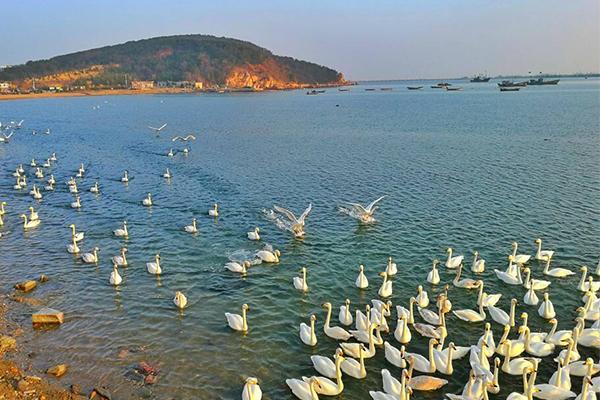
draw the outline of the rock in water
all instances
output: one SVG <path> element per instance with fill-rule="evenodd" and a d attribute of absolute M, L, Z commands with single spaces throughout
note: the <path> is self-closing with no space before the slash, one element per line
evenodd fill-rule
<path fill-rule="evenodd" d="M 52 375 L 56 377 L 60 377 L 62 376 L 66 373 L 68 369 L 68 365 L 66 364 L 60 364 L 49 368 L 46 372 L 47 374 Z"/>
<path fill-rule="evenodd" d="M 49 308 L 44 308 L 39 311 L 33 314 L 32 315 L 32 320 L 33 324 L 62 324 L 64 321 L 64 314 L 60 311 Z"/>
<path fill-rule="evenodd" d="M 24 292 L 28 292 L 36 288 L 37 284 L 37 282 L 33 280 L 29 280 L 17 284 L 16 283 L 15 288 Z"/>
<path fill-rule="evenodd" d="M 39 280 L 39 281 L 43 283 L 48 281 L 49 280 L 48 276 L 44 275 L 45 274 L 40 275 Z"/>
<path fill-rule="evenodd" d="M 8 336 L 0 335 L 0 354 L 2 354 L 6 352 L 7 351 L 12 350 L 16 348 L 16 340 L 12 337 Z"/>

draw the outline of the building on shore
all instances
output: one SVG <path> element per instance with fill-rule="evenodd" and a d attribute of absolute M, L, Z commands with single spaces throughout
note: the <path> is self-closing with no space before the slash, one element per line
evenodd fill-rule
<path fill-rule="evenodd" d="M 154 81 L 131 81 L 131 89 L 136 90 L 144 90 L 153 89 L 154 87 Z"/>

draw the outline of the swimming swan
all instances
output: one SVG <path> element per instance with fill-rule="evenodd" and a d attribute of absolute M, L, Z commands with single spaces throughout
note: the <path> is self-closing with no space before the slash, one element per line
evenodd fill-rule
<path fill-rule="evenodd" d="M 181 292 L 176 290 L 175 294 L 175 298 L 174 296 L 173 302 L 176 307 L 180 309 L 184 309 L 186 307 L 187 303 L 187 299 L 185 295 Z"/>
<path fill-rule="evenodd" d="M 572 275 L 576 274 L 572 271 L 564 268 L 558 268 L 560 267 L 549 269 L 552 258 L 547 258 L 543 272 L 546 275 L 554 277 L 564 277 Z"/>
<path fill-rule="evenodd" d="M 128 262 L 126 258 L 126 252 L 129 250 L 123 246 L 120 250 L 120 254 L 112 257 L 112 261 L 118 266 L 122 266 L 124 267 L 128 266 Z"/>
<path fill-rule="evenodd" d="M 152 206 L 153 204 L 152 197 L 151 193 L 148 193 L 146 199 L 145 197 L 142 201 L 142 205 L 148 207 Z"/>
<path fill-rule="evenodd" d="M 117 229 L 113 231 L 114 236 L 128 238 L 129 234 L 128 235 L 127 221 L 123 221 L 123 223 L 122 228 Z"/>
<path fill-rule="evenodd" d="M 479 259 L 479 254 L 476 250 L 474 253 L 473 251 L 474 259 L 471 267 L 471 271 L 476 273 L 480 273 L 484 272 L 485 268 L 485 260 L 480 258 Z"/>
<path fill-rule="evenodd" d="M 315 346 L 317 343 L 317 338 L 315 332 L 315 326 L 316 316 L 311 314 L 310 319 L 310 326 L 303 322 L 300 324 L 299 333 L 300 338 L 303 343 L 309 346 Z"/>
<path fill-rule="evenodd" d="M 547 319 L 551 319 L 555 317 L 556 315 L 553 304 L 552 303 L 549 299 L 549 293 L 547 292 L 545 293 L 544 294 L 544 299 L 538 310 L 538 313 L 542 318 Z"/>
<path fill-rule="evenodd" d="M 512 254 L 511 254 L 516 264 L 521 265 L 525 264 L 530 260 L 531 256 L 532 255 L 518 254 L 517 255 L 518 243 L 513 241 L 512 246 Z"/>
<path fill-rule="evenodd" d="M 256 255 L 262 262 L 267 263 L 278 263 L 279 261 L 280 254 L 279 250 L 276 250 L 272 251 L 264 249 L 257 252 Z"/>
<path fill-rule="evenodd" d="M 247 272 L 247 270 L 250 266 L 251 265 L 249 261 L 244 261 L 240 263 L 232 261 L 225 264 L 224 268 L 232 272 L 239 273 L 245 275 Z"/>
<path fill-rule="evenodd" d="M 538 260 L 546 261 L 548 258 L 552 258 L 554 251 L 547 250 L 543 250 L 541 249 L 542 245 L 542 240 L 538 237 L 534 242 L 537 246 L 537 250 L 535 255 L 535 259 Z"/>
<path fill-rule="evenodd" d="M 391 255 L 388 259 L 388 262 L 386 267 L 386 271 L 385 271 L 388 276 L 393 276 L 397 274 L 397 264 L 394 262 L 393 261 Z"/>
<path fill-rule="evenodd" d="M 219 208 L 217 203 L 214 203 L 213 208 L 208 210 L 208 215 L 214 217 L 218 217 L 219 215 L 219 213 L 218 208 Z"/>
<path fill-rule="evenodd" d="M 286 379 L 286 383 L 294 395 L 298 398 L 302 400 L 318 400 L 319 398 L 317 392 L 315 391 L 315 387 L 318 383 L 315 377 L 310 377 L 308 383 L 302 380 L 296 379 Z"/>
<path fill-rule="evenodd" d="M 248 326 L 247 321 L 246 314 L 249 309 L 248 304 L 243 304 L 241 309 L 242 311 L 242 315 L 229 313 L 224 313 L 227 320 L 228 324 L 230 328 L 236 331 L 247 332 L 248 330 Z"/>
<path fill-rule="evenodd" d="M 262 392 L 257 379 L 253 377 L 249 377 L 245 380 L 245 384 L 243 388 L 242 395 L 242 400 L 262 400 Z"/>
<path fill-rule="evenodd" d="M 184 227 L 185 232 L 190 233 L 197 233 L 198 231 L 197 227 L 196 218 L 193 218 L 192 220 L 192 224 Z"/>
<path fill-rule="evenodd" d="M 427 281 L 431 284 L 435 285 L 439 284 L 440 280 L 439 272 L 437 269 L 437 265 L 439 264 L 439 260 L 435 259 L 432 264 L 432 268 L 430 272 L 428 273 L 427 277 Z"/>
<path fill-rule="evenodd" d="M 256 226 L 254 230 L 247 233 L 247 238 L 250 240 L 256 240 L 254 241 L 260 240 L 260 229 L 257 227 Z"/>
<path fill-rule="evenodd" d="M 353 322 L 353 318 L 352 314 L 350 310 L 350 300 L 346 299 L 344 305 L 340 306 L 340 309 L 338 318 L 341 324 L 346 326 L 350 326 Z"/>
<path fill-rule="evenodd" d="M 309 203 L 309 205 L 305 211 L 297 218 L 290 210 L 274 205 L 273 210 L 283 215 L 288 219 L 291 224 L 291 229 L 295 237 L 302 237 L 306 234 L 304 228 L 306 219 L 312 209 L 312 204 Z"/>
<path fill-rule="evenodd" d="M 113 269 L 110 275 L 109 281 L 111 285 L 117 286 L 121 284 L 122 280 L 122 278 L 119 274 L 117 265 L 113 263 Z"/>
<path fill-rule="evenodd" d="M 479 312 L 470 309 L 452 310 L 453 314 L 463 321 L 470 322 L 480 322 L 485 320 L 486 315 L 483 309 L 483 305 L 481 303 L 479 306 Z"/>
<path fill-rule="evenodd" d="M 94 247 L 91 253 L 85 253 L 81 255 L 81 258 L 84 263 L 93 264 L 98 263 L 98 255 L 99 249 L 98 247 Z"/>
<path fill-rule="evenodd" d="M 479 281 L 472 279 L 467 278 L 460 280 L 460 278 L 462 271 L 462 263 L 458 265 L 457 273 L 453 281 L 453 285 L 456 287 L 470 289 L 477 288 L 479 285 Z"/>
<path fill-rule="evenodd" d="M 327 302 L 321 305 L 325 309 L 327 314 L 324 326 L 324 333 L 329 337 L 336 340 L 341 340 L 345 341 L 349 339 L 352 335 L 347 331 L 339 326 L 333 327 L 330 326 L 331 317 L 332 311 L 332 307 L 331 303 Z"/>
<path fill-rule="evenodd" d="M 550 281 L 534 279 L 531 279 L 531 271 L 528 267 L 524 269 L 525 275 L 525 280 L 523 284 L 524 288 L 529 288 L 529 286 L 533 286 L 534 290 L 543 290 L 547 288 L 551 283 Z"/>
<path fill-rule="evenodd" d="M 388 278 L 387 274 L 385 272 L 381 272 L 379 275 L 383 277 L 383 281 L 381 286 L 378 291 L 378 295 L 383 298 L 387 298 L 391 296 L 392 294 L 392 281 L 389 281 Z"/>
<path fill-rule="evenodd" d="M 464 256 L 461 255 L 452 257 L 453 251 L 453 250 L 450 246 L 446 251 L 448 255 L 447 258 L 445 265 L 448 268 L 452 268 L 452 269 L 456 268 L 463 263 Z"/>
<path fill-rule="evenodd" d="M 375 218 L 372 216 L 377 208 L 379 208 L 375 205 L 387 196 L 382 196 L 368 204 L 366 208 L 360 204 L 356 203 L 346 203 L 352 207 L 350 211 L 352 216 L 356 216 L 361 222 L 366 223 L 371 223 L 375 221 Z"/>
<path fill-rule="evenodd" d="M 146 263 L 147 272 L 151 274 L 158 275 L 162 274 L 162 269 L 160 263 L 160 258 L 161 258 L 159 254 L 155 254 L 155 261 Z"/>
<path fill-rule="evenodd" d="M 307 282 L 306 273 L 306 267 L 302 267 L 300 271 L 302 275 L 301 277 L 294 277 L 293 280 L 293 284 L 295 288 L 299 291 L 306 293 L 309 290 Z"/>
<path fill-rule="evenodd" d="M 361 264 L 359 267 L 359 273 L 357 278 L 355 282 L 356 287 L 360 289 L 366 289 L 368 286 L 368 280 L 364 273 L 364 266 Z"/>

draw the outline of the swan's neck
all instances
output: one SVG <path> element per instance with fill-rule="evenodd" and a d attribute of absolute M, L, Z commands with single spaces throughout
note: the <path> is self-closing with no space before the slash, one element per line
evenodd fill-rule
<path fill-rule="evenodd" d="M 428 352 L 430 367 L 430 371 L 431 373 L 435 372 L 436 368 L 433 352 L 434 348 L 433 341 L 430 341 L 429 346 Z"/>
<path fill-rule="evenodd" d="M 196 228 L 196 220 L 192 220 L 192 225 L 195 230 Z"/>
<path fill-rule="evenodd" d="M 552 327 L 550 331 L 547 336 L 548 338 L 552 337 L 555 333 L 557 329 L 557 322 L 553 322 Z"/>
<path fill-rule="evenodd" d="M 351 316 L 350 311 L 350 305 L 348 304 L 346 304 L 345 315 L 346 320 L 349 320 Z"/>
<path fill-rule="evenodd" d="M 452 249 L 449 249 L 448 254 L 447 263 L 450 264 L 452 257 Z"/>
<path fill-rule="evenodd" d="M 512 345 L 510 341 L 505 345 L 506 347 L 506 351 L 503 366 L 504 368 L 508 368 L 509 366 L 511 356 L 510 354 L 512 347 Z"/>
<path fill-rule="evenodd" d="M 454 351 L 454 350 L 452 346 L 450 346 L 448 350 L 447 361 L 447 371 L 445 372 L 452 374 L 453 372 L 452 356 Z"/>
<path fill-rule="evenodd" d="M 544 273 L 548 273 L 551 259 L 549 257 L 546 261 L 545 266 L 543 272 Z"/>
<path fill-rule="evenodd" d="M 496 362 L 494 366 L 493 380 L 493 384 L 494 386 L 498 386 L 499 384 L 498 378 L 499 376 L 499 370 L 498 365 Z"/>
<path fill-rule="evenodd" d="M 587 277 L 587 270 L 584 269 L 582 272 L 582 275 L 579 284 L 579 289 L 582 290 Z"/>
<path fill-rule="evenodd" d="M 315 326 L 315 320 L 313 319 L 311 319 L 310 325 L 311 331 L 310 331 L 311 336 L 311 340 L 312 340 L 316 339 Z"/>
<path fill-rule="evenodd" d="M 330 320 L 332 312 L 332 308 L 331 307 L 327 307 L 327 312 L 325 324 L 324 328 L 327 329 L 331 328 L 330 327 Z"/>
<path fill-rule="evenodd" d="M 411 299 L 409 303 L 409 316 L 407 322 L 408 323 L 414 324 L 414 302 L 412 298 Z"/>
<path fill-rule="evenodd" d="M 481 303 L 483 302 L 483 286 L 484 288 L 483 282 L 480 286 L 479 284 L 478 301 L 476 302 Z"/>
<path fill-rule="evenodd" d="M 515 316 L 516 302 L 512 301 L 514 302 L 511 302 L 511 306 L 509 316 L 509 323 L 511 327 L 514 327 L 515 323 Z"/>
<path fill-rule="evenodd" d="M 517 251 L 518 246 L 516 244 L 514 247 L 513 245 L 513 249 L 512 256 L 515 257 L 516 257 Z"/>
<path fill-rule="evenodd" d="M 247 331 L 248 329 L 246 314 L 246 310 L 244 307 L 242 310 L 242 329 L 243 331 Z M 314 328 L 314 323 L 313 326 Z"/>
<path fill-rule="evenodd" d="M 454 283 L 458 283 L 459 280 L 461 275 L 462 268 L 459 265 L 457 272 L 457 273 L 454 279 Z"/>
<path fill-rule="evenodd" d="M 303 275 L 303 288 L 306 289 L 307 287 L 306 270 L 307 269 L 303 269 L 302 271 Z M 331 312 L 331 309 L 328 310 L 330 310 L 329 313 Z"/>
<path fill-rule="evenodd" d="M 339 355 L 336 359 L 335 368 L 336 366 L 336 380 L 338 385 L 338 389 L 340 392 L 343 391 L 342 373 L 341 369 L 341 365 L 343 361 L 343 358 Z"/>
<path fill-rule="evenodd" d="M 484 311 L 483 303 L 482 301 L 479 305 L 479 314 L 484 320 L 486 317 L 486 315 Z"/>
<path fill-rule="evenodd" d="M 541 244 L 542 246 L 541 242 L 538 242 L 537 245 L 536 258 L 539 258 L 541 254 Z"/>
<path fill-rule="evenodd" d="M 589 387 L 589 383 L 586 376 L 586 378 L 584 378 L 583 386 L 581 395 L 581 399 L 587 399 L 588 395 L 587 397 Z"/>

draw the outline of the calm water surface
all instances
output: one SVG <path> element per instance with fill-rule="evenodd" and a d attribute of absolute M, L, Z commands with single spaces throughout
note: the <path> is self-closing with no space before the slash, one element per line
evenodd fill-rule
<path fill-rule="evenodd" d="M 595 268 L 600 243 L 600 122 L 600 81 L 567 79 L 552 87 L 531 87 L 516 93 L 500 93 L 494 84 L 465 84 L 462 93 L 431 90 L 407 91 L 404 83 L 375 84 L 395 88 L 391 91 L 364 91 L 364 85 L 342 93 L 332 88 L 320 96 L 306 96 L 303 91 L 230 95 L 155 95 L 25 100 L 0 103 L 0 121 L 26 120 L 9 145 L 0 145 L 0 199 L 9 202 L 0 248 L 0 290 L 7 293 L 15 282 L 47 273 L 52 279 L 29 295 L 65 312 L 67 322 L 54 331 L 25 330 L 25 339 L 38 349 L 33 365 L 39 369 L 64 361 L 73 367 L 62 383 L 107 384 L 118 397 L 239 399 L 245 376 L 257 376 L 267 399 L 291 399 L 284 379 L 312 375 L 310 354 L 332 355 L 337 344 L 322 333 L 322 302 L 332 301 L 335 312 L 346 297 L 361 308 L 376 296 L 387 257 L 394 256 L 399 266 L 392 302 L 405 305 L 418 284 L 424 283 L 432 259 L 444 257 L 447 245 L 469 258 L 476 249 L 488 263 L 483 277 L 489 293 L 504 293 L 500 306 L 507 310 L 512 296 L 522 299 L 526 289 L 500 284 L 492 270 L 505 267 L 512 240 L 520 242 L 520 252 L 534 253 L 534 238 L 544 238 L 544 246 L 556 251 L 555 264 L 578 271 L 576 276 L 554 281 L 549 289 L 559 316 L 559 329 L 570 329 L 581 294 L 574 290 L 582 263 Z M 39 202 L 13 190 L 15 165 L 48 157 L 54 150 L 60 159 L 51 169 L 59 184 Z M 295 240 L 263 218 L 262 210 L 278 203 L 299 212 L 313 202 L 305 240 Z M 245 279 L 222 269 L 232 252 L 258 250 L 267 242 L 282 251 L 281 264 L 254 266 Z M 365 399 L 369 390 L 381 390 L 381 368 L 389 368 L 396 377 L 401 372 L 386 362 L 381 349 L 367 364 L 368 376 L 365 380 L 345 379 L 346 389 L 337 399 Z M 385 193 L 375 225 L 362 226 L 336 210 L 343 200 L 367 202 Z M 81 249 L 101 248 L 99 266 L 84 265 L 66 252 L 72 222 L 87 233 Z M 484 324 L 468 324 L 448 315 L 449 339 L 462 346 L 474 343 Z M 160 364 L 161 371 L 157 385 L 142 390 L 129 374 L 133 365 L 144 360 Z M 116 289 L 108 284 L 111 258 L 124 243 L 129 249 L 130 267 L 121 270 L 125 283 Z M 87 174 L 81 182 L 83 210 L 77 212 L 68 206 L 72 199 L 64 183 L 83 161 Z M 250 304 L 248 336 L 228 329 L 223 312 L 237 312 L 244 301 Z M 299 342 L 297 326 L 316 313 L 319 343 L 313 350 Z M 17 216 L 32 204 L 39 209 L 42 226 L 24 234 Z M 166 157 L 167 150 L 184 148 L 170 140 L 175 134 L 197 133 L 189 156 Z M 459 392 L 467 378 L 468 360 L 459 360 L 445 391 Z M 474 308 L 476 293 L 451 287 L 450 296 L 455 308 Z M 309 294 L 294 291 L 292 281 L 301 266 L 308 266 Z M 161 254 L 164 273 L 159 279 L 145 272 L 145 265 L 157 251 Z M 501 398 L 520 387 L 521 378 L 500 374 Z M 520 304 L 517 312 L 529 311 L 532 330 L 549 329 L 533 307 Z M 364 264 L 371 286 L 361 293 L 353 284 L 360 263 Z M 179 313 L 171 303 L 175 289 L 186 293 L 190 307 Z M 126 242 L 110 235 L 127 218 L 131 236 Z M 33 307 L 15 305 L 16 318 L 28 326 Z M 546 382 L 555 366 L 549 357 L 541 364 L 538 382 Z M 427 342 L 414 333 L 408 350 L 425 354 Z M 262 229 L 262 243 L 248 242 L 245 233 L 257 225 Z M 201 233 L 193 236 L 181 231 L 196 215 Z M 220 203 L 221 215 L 216 221 L 205 214 L 214 201 Z M 145 127 L 166 122 L 169 126 L 158 138 Z M 146 193 L 151 191 L 156 205 L 149 209 L 140 204 Z M 86 190 L 98 179 L 103 194 L 96 196 Z M 118 181 L 125 168 L 133 178 L 127 186 Z M 30 135 L 31 130 L 51 127 L 52 135 Z M 415 398 L 438 399 L 442 392 L 415 394 Z M 175 176 L 169 184 L 160 176 L 167 166 Z M 532 264 L 533 276 L 543 278 L 541 265 Z M 450 281 L 454 275 L 441 268 L 442 279 Z M 441 289 L 424 284 L 431 297 Z M 580 390 L 581 379 L 573 379 L 576 392 Z M 496 340 L 502 329 L 495 323 Z"/>

